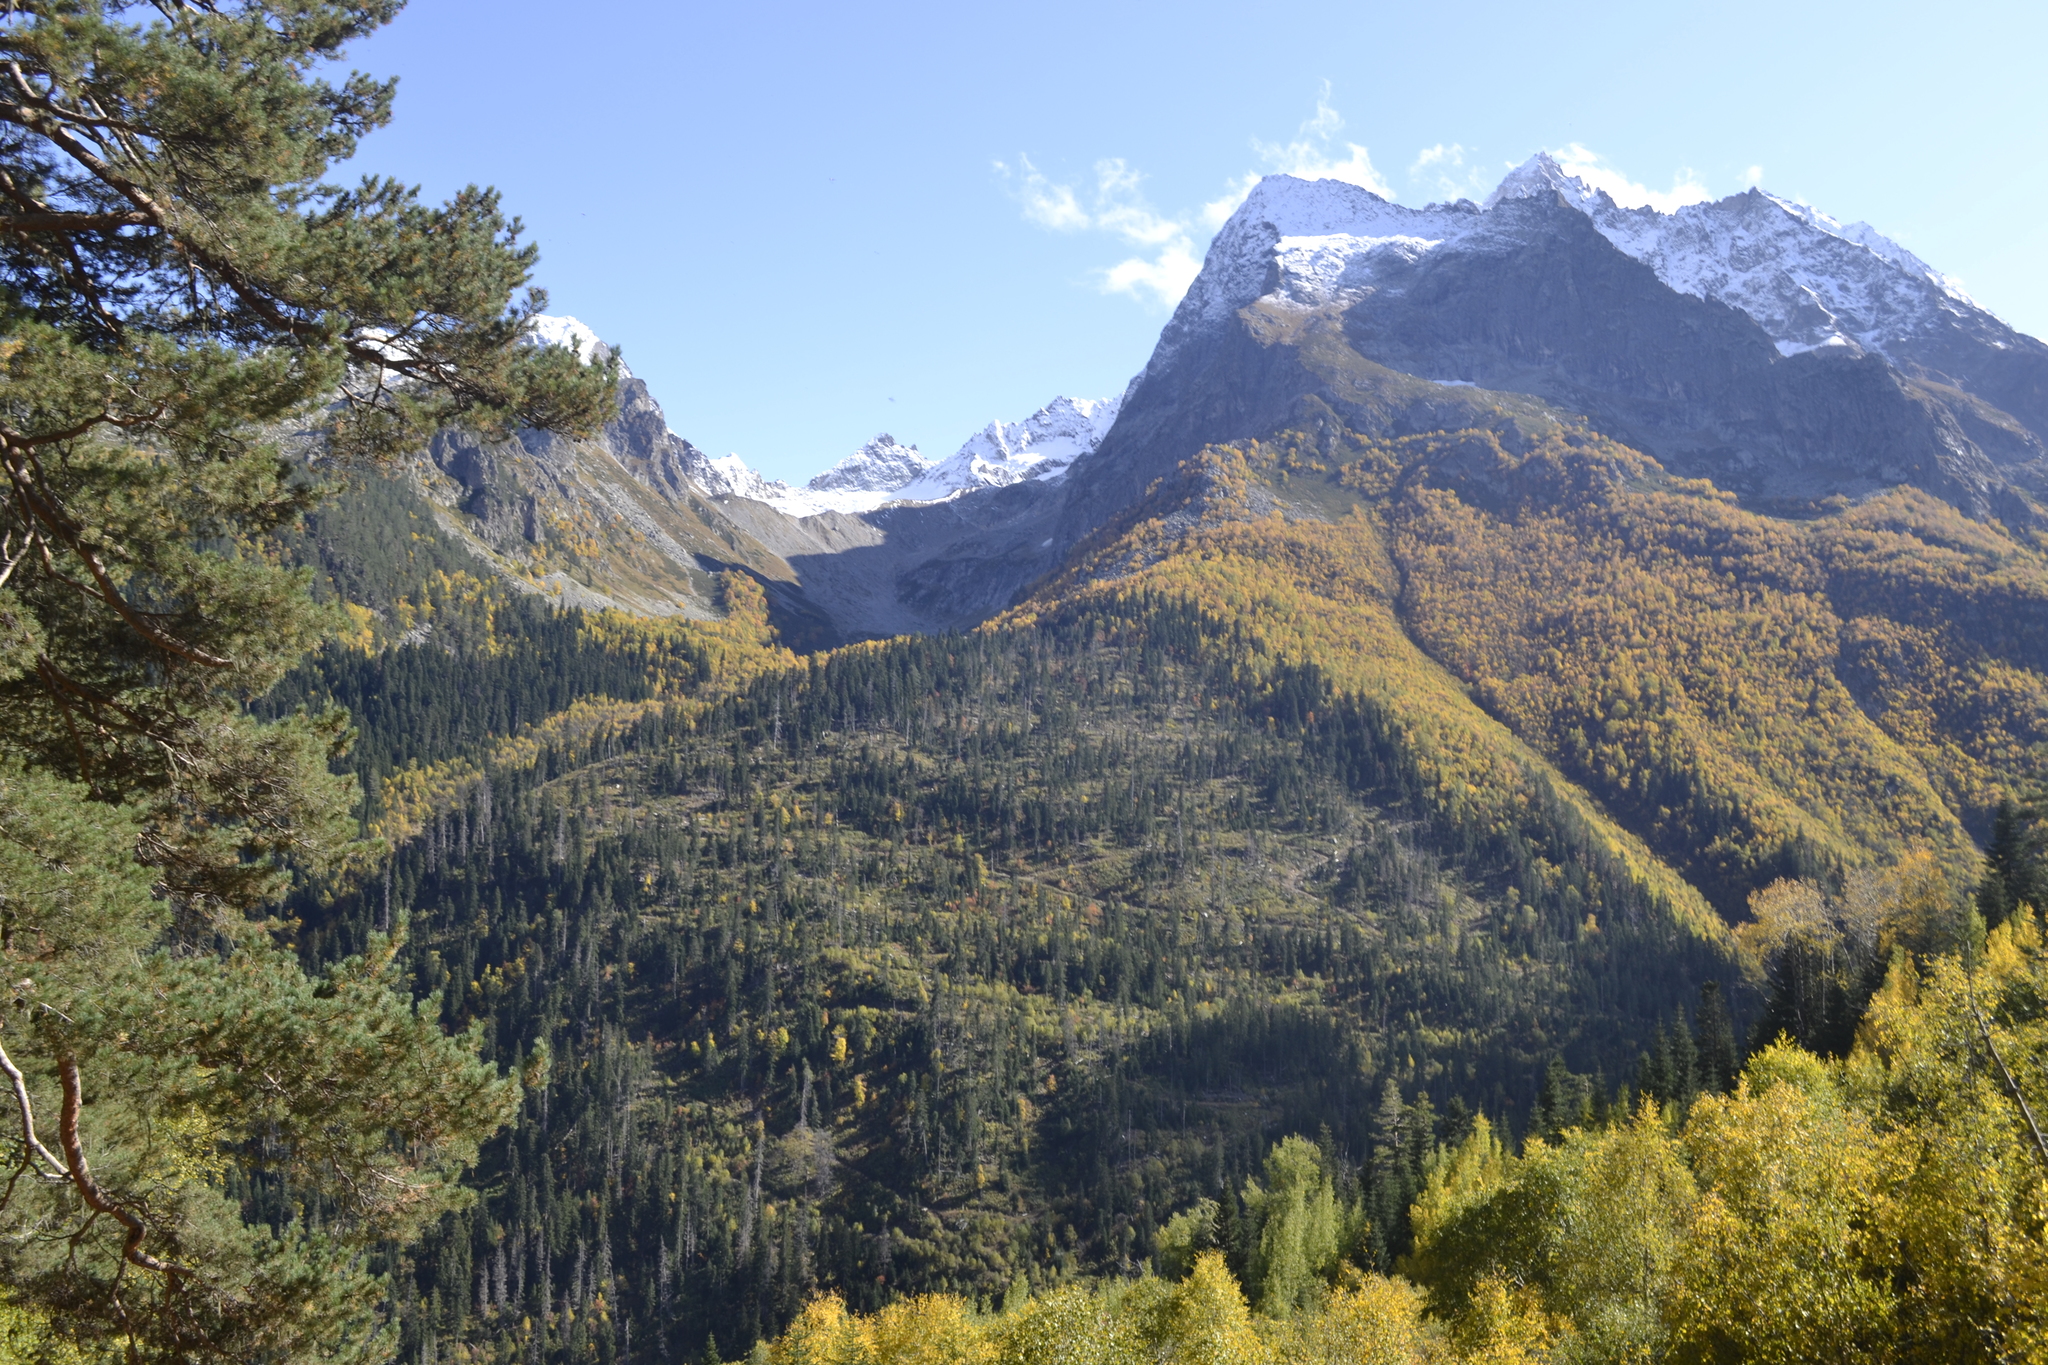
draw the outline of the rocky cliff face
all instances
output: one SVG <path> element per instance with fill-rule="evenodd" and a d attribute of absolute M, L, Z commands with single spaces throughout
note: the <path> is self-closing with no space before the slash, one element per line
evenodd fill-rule
<path fill-rule="evenodd" d="M 1863 225 L 1845 227 L 1812 210 L 1755 192 L 1672 214 L 1621 209 L 1540 157 L 1510 176 L 1484 209 L 1467 202 L 1408 210 L 1346 183 L 1269 177 L 1223 229 L 1099 454 L 1077 466 L 1063 537 L 1085 534 L 1206 443 L 1262 436 L 1313 396 L 1365 431 L 1427 430 L 1462 387 L 1519 395 L 1561 415 L 1578 415 L 1686 475 L 1709 478 L 1760 508 L 1804 515 L 1833 497 L 1860 498 L 1902 483 L 1923 489 L 1975 516 L 2029 526 L 2043 524 L 2048 347 L 2009 328 L 1920 261 Z"/>
<path fill-rule="evenodd" d="M 721 507 L 714 462 L 673 432 L 643 381 L 627 375 L 621 382 L 618 415 L 595 440 L 577 441 L 531 430 L 508 442 L 484 443 L 466 431 L 441 431 L 403 476 L 427 502 L 441 531 L 517 588 L 585 608 L 618 608 L 638 614 L 707 617 L 718 612 L 715 573 L 740 568 L 761 581 L 791 638 L 825 644 L 839 638 L 805 598 L 788 562 Z"/>
<path fill-rule="evenodd" d="M 915 446 L 904 446 L 888 433 L 881 433 L 831 468 L 811 479 L 805 486 L 813 492 L 891 493 L 930 471 L 931 464 Z"/>

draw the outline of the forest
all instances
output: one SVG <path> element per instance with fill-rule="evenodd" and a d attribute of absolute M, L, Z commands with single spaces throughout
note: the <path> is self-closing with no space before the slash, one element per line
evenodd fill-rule
<path fill-rule="evenodd" d="M 1655 1149 L 1689 1171 L 1685 1134 L 1706 1097 L 1745 1102 L 1742 1057 L 1769 1043 L 1842 1059 L 1902 945 L 1942 948 L 1967 920 L 1935 858 L 1761 888 L 1742 933 L 1715 932 L 1528 763 L 1513 825 L 1490 806 L 1452 800 L 1407 717 L 1183 597 L 1122 593 L 961 636 L 900 639 L 799 659 L 775 646 L 759 588 L 734 573 L 721 626 L 678 630 L 665 694 L 609 705 L 616 657 L 650 650 L 646 627 L 421 584 L 451 645 L 330 646 L 270 699 L 280 709 L 375 691 L 357 751 L 378 765 L 386 811 L 431 792 L 383 874 L 342 892 L 311 882 L 290 906 L 307 963 L 336 960 L 398 934 L 417 992 L 504 1064 L 545 1043 L 557 1066 L 477 1169 L 484 1197 L 391 1264 L 408 1354 L 422 1359 L 732 1357 L 811 1322 L 821 1292 L 859 1314 L 949 1312 L 988 1351 L 1031 1297 L 1188 1271 L 1206 1248 L 1259 1308 L 1246 1329 L 1283 1355 L 1258 1256 L 1262 1180 L 1304 1150 L 1331 1203 L 1335 1241 L 1291 1298 L 1306 1310 L 1343 1291 L 1403 1305 L 1416 1352 L 1467 1350 L 1470 1285 L 1445 1299 L 1429 1279 L 1432 1182 L 1475 1160 L 1500 1179 L 1539 1153 Z M 1570 1310 L 1520 1297 L 1511 1306 L 1524 1344 L 1573 1330 Z M 450 720 L 453 695 L 477 716 L 586 713 L 584 725 L 542 721 L 507 742 L 497 722 Z M 2039 859 L 2018 812 L 2009 813 L 2015 877 Z M 420 669 L 462 670 L 465 688 L 399 686 Z M 1166 1310 L 1087 1299 L 1103 1322 Z"/>
<path fill-rule="evenodd" d="M 360 1260 L 404 1361 L 1053 1360 L 1804 1360 L 1946 1360 L 2030 1358 L 2044 1169 L 2029 1089 L 2041 1060 L 2043 822 L 2027 799 L 2030 750 L 1959 742 L 1954 695 L 1893 673 L 1885 731 L 1840 680 L 1854 658 L 1832 584 L 1934 580 L 1935 551 L 1976 556 L 1940 590 L 1975 594 L 2001 555 L 2009 594 L 2035 591 L 2032 554 L 1907 503 L 1808 527 L 1764 523 L 1592 440 L 1510 455 L 1495 434 L 1448 433 L 1378 446 L 1327 428 L 1206 453 L 1029 602 L 975 631 L 793 653 L 776 637 L 761 584 L 737 570 L 720 576 L 722 619 L 694 623 L 559 608 L 478 572 L 401 481 L 367 476 L 276 534 L 335 628 L 249 709 L 278 726 L 347 715 L 328 762 L 354 797 L 354 857 L 294 867 L 273 933 L 310 982 L 378 971 L 502 1084 L 460 1197 Z M 304 1189 L 257 1161 L 221 1177 L 246 1219 L 285 1240 L 307 1217 Z M 1977 678 L 2031 678 L 2030 641 L 1986 634 Z M 1929 629 L 1909 594 L 1862 604 L 1864 633 Z M 1542 493 L 1474 492 L 1471 463 Z M 1598 620 L 1542 603 L 1634 603 Z M 1750 1322 L 1759 1295 L 1785 1316 Z"/>
<path fill-rule="evenodd" d="M 1957 707 L 1921 689 L 1916 729 L 1845 691 L 1865 636 L 1928 629 L 1924 593 L 2037 592 L 2033 554 L 1910 501 L 1808 525 L 1768 522 L 1583 435 L 1512 455 L 1488 432 L 1367 443 L 1328 426 L 1207 453 L 1025 606 L 969 635 L 896 639 L 800 657 L 780 648 L 753 580 L 727 573 L 723 623 L 669 624 L 544 608 L 419 553 L 389 569 L 378 637 L 332 643 L 264 701 L 270 712 L 349 705 L 365 825 L 397 844 L 381 874 L 349 884 L 308 881 L 289 905 L 308 968 L 398 940 L 416 992 L 503 1066 L 545 1045 L 556 1065 L 477 1168 L 482 1197 L 387 1263 L 409 1358 L 911 1358 L 881 1343 L 919 1313 L 953 1324 L 960 1358 L 1016 1353 L 1053 1302 L 1103 1351 L 1380 1359 L 1300 1332 L 1381 1332 L 1393 1359 L 1494 1357 L 1768 1359 L 1779 1347 L 1700 1336 L 1733 1289 L 1697 1271 L 1723 1210 L 1726 1151 L 1805 1104 L 1818 1142 L 1891 1143 L 1929 1117 L 1884 1109 L 1878 1025 L 1954 1031 L 1914 1002 L 1949 962 L 1973 981 L 1994 931 L 2009 973 L 2035 970 L 2042 848 L 2028 791 L 2028 749 L 1939 742 Z M 1966 1359 L 1911 1292 L 1919 1251 L 1842 1242 L 1856 1285 L 1890 1284 L 1885 1331 L 1844 1344 L 1845 1358 Z M 1667 1205 L 1626 1293 L 1541 1238 L 1642 1202 L 1599 1181 L 1653 1181 Z M 1329 1204 L 1328 1237 L 1277 1299 L 1261 1232 L 1275 1181 Z M 2037 1226 L 2018 1082 L 1972 1101 L 2007 1149 L 2004 1199 L 1968 1236 Z M 1170 1297 L 1197 1283 L 1250 1333 L 1230 1347 L 1177 1337 Z M 1867 1218 L 1822 1190 L 1780 1241 L 1847 1236 Z M 1985 635 L 1977 686 L 2031 674 L 2031 641 Z M 1979 1032 L 2019 1057 L 2032 1015 L 2019 986 Z M 1852 630 L 1834 603 L 1879 578 L 1921 586 L 1861 600 Z M 1901 1219 L 1924 1173 L 1870 1178 Z M 1261 494 L 1320 515 L 1254 515 Z M 1983 823 L 1994 854 L 1983 864 L 1962 827 Z M 1979 1066 L 1966 1035 L 1939 1065 Z"/>

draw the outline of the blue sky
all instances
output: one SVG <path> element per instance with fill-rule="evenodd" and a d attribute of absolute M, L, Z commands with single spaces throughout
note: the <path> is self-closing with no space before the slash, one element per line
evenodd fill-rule
<path fill-rule="evenodd" d="M 2048 334 L 2048 133 L 2037 63 L 2048 46 L 2048 7 L 1980 4 L 1292 4 L 685 4 L 628 0 L 414 0 L 393 26 L 351 53 L 352 65 L 401 79 L 395 124 L 367 141 L 353 169 L 401 176 L 440 198 L 471 182 L 495 184 L 541 246 L 552 311 L 575 315 L 621 346 L 682 434 L 715 456 L 736 451 L 773 478 L 805 479 L 882 429 L 941 457 L 990 419 L 1017 420 L 1057 394 L 1106 396 L 1142 367 L 1174 297 L 1245 178 L 1278 169 L 1341 174 L 1413 204 L 1486 192 L 1510 164 L 1546 148 L 1638 195 L 1719 196 L 1760 184 L 1892 235 L 2022 330 Z"/>

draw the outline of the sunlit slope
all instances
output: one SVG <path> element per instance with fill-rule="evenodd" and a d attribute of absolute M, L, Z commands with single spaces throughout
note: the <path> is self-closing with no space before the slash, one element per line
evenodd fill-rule
<path fill-rule="evenodd" d="M 1265 440 L 1210 447 L 1087 547 L 1067 574 L 1045 585 L 1020 617 L 1148 598 L 1186 601 L 1266 643 L 1277 658 L 1320 665 L 1341 688 L 1382 702 L 1401 727 L 1441 809 L 1509 829 L 1527 821 L 1532 781 L 1550 782 L 1682 919 L 1693 916 L 1703 892 L 1725 915 L 1738 913 L 1750 891 L 1781 875 L 1863 865 L 1926 847 L 1964 876 L 1975 866 L 1968 832 L 2002 793 L 2039 775 L 2048 714 L 2042 670 L 2048 563 L 2035 548 L 1911 489 L 1801 522 L 1747 512 L 1706 482 L 1675 479 L 1649 458 L 1560 420 L 1539 419 L 1466 390 L 1457 401 L 1491 426 L 1395 438 L 1361 436 L 1318 400 L 1304 400 L 1298 424 Z M 1374 366 L 1360 384 L 1400 381 Z"/>

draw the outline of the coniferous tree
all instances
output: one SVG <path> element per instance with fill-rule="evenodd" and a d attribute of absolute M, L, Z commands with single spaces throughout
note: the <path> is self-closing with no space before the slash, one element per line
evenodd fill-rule
<path fill-rule="evenodd" d="M 0 1199 L 0 1277 L 39 1333 L 134 1360 L 379 1359 L 392 1349 L 371 1256 L 465 1201 L 458 1174 L 515 1104 L 518 1089 L 394 989 L 395 943 L 384 937 L 313 978 L 262 916 L 293 875 L 344 873 L 366 853 L 347 814 L 354 783 L 327 770 L 349 733 L 340 711 L 305 711 L 264 723 L 247 710 L 325 631 L 303 575 L 274 565 L 264 541 L 314 503 L 322 488 L 285 457 L 278 438 L 303 432 L 335 462 L 386 456 L 454 419 L 500 433 L 520 421 L 587 430 L 608 414 L 616 369 L 519 343 L 541 297 L 512 302 L 535 262 L 490 192 L 473 189 L 436 208 L 388 180 L 340 189 L 321 177 L 389 116 L 394 85 L 355 74 L 336 85 L 313 74 L 396 13 L 395 0 L 230 0 L 186 5 L 24 0 L 0 32 L 10 76 L 0 104 L 0 680 L 0 944 L 13 1008 L 0 1062 L 13 1087 L 16 1179 Z"/>
<path fill-rule="evenodd" d="M 1718 981 L 1709 981 L 1702 986 L 1699 1010 L 1696 1020 L 1698 1077 L 1702 1088 L 1711 1093 L 1724 1093 L 1731 1089 L 1741 1061 L 1736 1042 L 1734 1028 Z"/>
<path fill-rule="evenodd" d="M 1984 872 L 1977 890 L 1977 907 L 1988 928 L 1995 928 L 2006 921 L 2021 904 L 2033 905 L 2038 912 L 2047 900 L 2048 874 L 2044 874 L 2041 843 L 2029 811 L 2017 805 L 2009 796 L 2001 799 L 1994 815 L 1992 836 L 1986 849 Z"/>
<path fill-rule="evenodd" d="M 1582 1126 L 1591 1121 L 1590 1091 L 1585 1078 L 1571 1073 L 1561 1056 L 1553 1056 L 1547 1066 L 1534 1114 L 1531 1135 L 1553 1143 L 1560 1140 L 1566 1130 Z"/>

